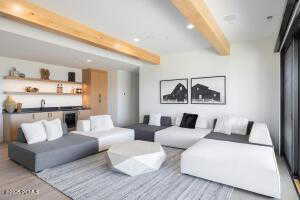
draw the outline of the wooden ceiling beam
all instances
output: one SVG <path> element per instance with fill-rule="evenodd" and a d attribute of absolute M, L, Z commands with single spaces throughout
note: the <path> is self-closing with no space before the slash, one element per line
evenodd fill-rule
<path fill-rule="evenodd" d="M 160 56 L 150 52 L 146 50 L 135 46 L 125 41 L 118 39 L 112 37 L 108 35 L 91 28 L 78 22 L 59 15 L 55 13 L 44 8 L 38 6 L 25 0 L 0 0 L 0 11 L 4 16 L 19 20 L 28 24 L 32 25 L 37 26 L 44 29 L 48 31 L 56 32 L 91 45 L 97 47 L 101 48 L 115 52 L 141 60 L 153 64 L 160 64 Z"/>
<path fill-rule="evenodd" d="M 204 0 L 170 0 L 172 3 L 190 23 L 192 23 L 195 27 L 209 42 L 220 55 L 230 55 L 230 45 L 224 34 L 220 28 L 217 24 L 215 19 L 208 8 Z"/>

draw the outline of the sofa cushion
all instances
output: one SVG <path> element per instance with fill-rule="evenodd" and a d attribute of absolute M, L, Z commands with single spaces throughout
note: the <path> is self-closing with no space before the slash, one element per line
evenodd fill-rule
<path fill-rule="evenodd" d="M 89 120 L 78 120 L 77 123 L 76 130 L 78 131 L 87 132 L 91 131 L 91 121 Z"/>
<path fill-rule="evenodd" d="M 149 125 L 160 126 L 161 124 L 161 115 L 162 117 L 161 113 L 158 113 L 154 114 L 150 114 Z"/>
<path fill-rule="evenodd" d="M 200 128 L 207 129 L 208 127 L 208 119 L 203 117 L 198 116 L 196 123 L 195 128 Z"/>
<path fill-rule="evenodd" d="M 66 135 L 58 139 L 51 141 L 47 141 L 33 144 L 29 144 L 17 142 L 10 143 L 8 147 L 9 158 L 21 164 L 25 167 L 31 170 L 36 172 L 62 164 L 73 161 L 98 152 L 98 144 L 97 140 L 91 137 L 84 136 L 80 135 L 70 134 L 71 135 Z"/>
<path fill-rule="evenodd" d="M 55 140 L 63 136 L 63 131 L 61 121 L 60 119 L 55 119 L 51 121 L 43 120 L 42 122 L 45 128 L 47 136 L 47 140 L 50 141 Z"/>
<path fill-rule="evenodd" d="M 243 135 L 247 135 L 247 126 L 249 122 L 249 120 L 248 119 L 244 117 L 232 116 L 230 120 L 231 120 L 232 132 L 232 133 L 237 134 Z"/>
<path fill-rule="evenodd" d="M 185 128 L 187 128 L 194 129 L 195 127 L 198 116 L 197 114 L 192 114 L 184 113 L 182 119 L 180 126 L 180 127 Z"/>
<path fill-rule="evenodd" d="M 137 123 L 139 124 L 135 124 L 128 126 L 125 127 L 127 128 L 136 130 L 135 131 L 135 140 L 153 141 L 154 141 L 154 133 L 160 130 L 167 128 L 166 126 L 155 126 L 143 124 Z"/>
<path fill-rule="evenodd" d="M 27 143 L 24 133 L 22 129 L 23 128 L 18 128 L 17 139 L 18 142 L 23 143 Z"/>
<path fill-rule="evenodd" d="M 23 143 L 27 143 L 26 138 L 25 139 L 24 133 L 22 129 L 23 128 L 18 128 L 17 139 L 17 141 Z M 62 123 L 62 125 L 63 135 L 67 135 L 69 133 L 66 123 Z"/>
<path fill-rule="evenodd" d="M 230 116 L 221 116 L 219 117 L 218 117 L 214 128 L 214 132 L 226 134 L 230 135 L 231 133 L 232 128 L 231 124 L 231 120 Z"/>
<path fill-rule="evenodd" d="M 113 124 L 112 120 L 110 115 L 100 115 L 96 116 L 92 116 L 90 117 L 91 125 L 91 130 L 94 131 L 105 131 L 113 128 L 114 127 Z"/>
<path fill-rule="evenodd" d="M 62 125 L 63 135 L 67 135 L 69 133 L 68 128 L 66 123 L 62 123 Z"/>
<path fill-rule="evenodd" d="M 193 129 L 183 128 L 176 126 L 172 126 L 165 129 L 156 132 L 155 135 L 155 142 L 159 142 L 162 145 L 178 148 L 181 148 L 186 149 L 190 147 L 196 143 L 201 139 L 210 133 L 211 133 L 211 129 L 203 129 L 197 128 Z"/>
<path fill-rule="evenodd" d="M 99 151 L 102 151 L 107 149 L 112 145 L 116 144 L 121 143 L 132 141 L 134 140 L 134 130 L 132 129 L 116 127 L 106 131 L 91 131 L 87 132 L 73 131 L 72 133 L 83 135 L 87 136 L 92 137 L 98 140 L 99 147 Z"/>
<path fill-rule="evenodd" d="M 246 135 L 250 135 L 252 128 L 254 124 L 254 121 L 249 121 L 247 127 L 247 131 Z M 214 119 L 213 122 L 213 128 L 214 130 L 217 120 L 218 119 Z"/>
<path fill-rule="evenodd" d="M 24 133 L 24 135 L 28 144 L 32 144 L 45 141 L 47 140 L 47 134 L 43 124 L 42 121 L 36 121 L 38 122 L 28 123 L 23 123 L 22 122 L 21 127 Z"/>
<path fill-rule="evenodd" d="M 149 124 L 150 116 L 151 115 L 144 115 L 143 121 L 143 125 L 144 124 L 148 125 Z"/>
<path fill-rule="evenodd" d="M 181 173 L 201 178 L 250 191 L 261 194 L 274 197 L 280 199 L 280 176 L 276 161 L 276 157 L 273 148 L 269 147 L 245 144 L 204 138 L 188 149 L 181 154 Z"/>
<path fill-rule="evenodd" d="M 182 123 L 183 113 L 177 113 L 175 121 L 175 125 L 179 127 L 180 127 L 181 121 Z"/>
<path fill-rule="evenodd" d="M 168 127 L 172 125 L 172 121 L 171 117 L 167 116 L 162 116 L 161 119 L 161 126 L 164 127 Z"/>
<path fill-rule="evenodd" d="M 168 127 L 172 125 L 172 121 L 171 117 L 167 116 L 161 116 L 161 126 L 166 127 Z M 149 115 L 145 115 L 143 119 L 143 124 L 148 125 L 149 123 L 150 116 Z"/>

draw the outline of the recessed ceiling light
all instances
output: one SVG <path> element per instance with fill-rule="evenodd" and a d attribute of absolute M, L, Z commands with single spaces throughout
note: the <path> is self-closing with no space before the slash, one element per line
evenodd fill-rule
<path fill-rule="evenodd" d="M 194 27 L 194 25 L 193 24 L 189 24 L 185 27 L 188 29 L 193 29 Z"/>
<path fill-rule="evenodd" d="M 93 61 L 90 59 L 85 60 L 89 63 Z"/>
<path fill-rule="evenodd" d="M 133 39 L 135 42 L 139 42 L 141 40 L 139 38 L 135 38 Z"/>
<path fill-rule="evenodd" d="M 13 3 L 12 8 L 15 12 L 21 12 L 23 10 L 21 6 L 18 4 L 14 4 Z"/>

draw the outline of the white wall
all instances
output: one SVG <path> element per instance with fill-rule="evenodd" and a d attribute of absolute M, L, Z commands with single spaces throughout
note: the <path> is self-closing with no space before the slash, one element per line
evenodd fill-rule
<path fill-rule="evenodd" d="M 139 114 L 138 107 L 139 109 L 138 96 L 138 75 L 137 73 L 118 70 L 117 73 L 117 113 L 118 113 L 117 117 L 118 125 L 120 126 L 124 126 L 132 124 L 138 122 L 139 118 Z"/>
<path fill-rule="evenodd" d="M 117 89 L 118 82 L 117 81 L 117 71 L 115 70 L 110 70 L 112 71 L 108 71 L 108 88 L 109 92 L 108 95 L 108 99 L 109 105 L 108 112 L 111 116 L 114 123 L 117 125 L 118 116 L 117 101 L 118 96 Z"/>
<path fill-rule="evenodd" d="M 139 96 L 140 121 L 144 114 L 148 114 L 152 112 L 160 112 L 164 114 L 173 115 L 178 112 L 196 112 L 203 116 L 211 118 L 221 114 L 233 114 L 243 116 L 255 121 L 265 122 L 268 124 L 274 144 L 278 147 L 279 137 L 279 116 L 280 96 L 279 91 L 280 87 L 279 60 L 279 55 L 273 54 L 273 43 L 271 39 L 261 41 L 232 44 L 230 56 L 220 56 L 208 49 L 195 52 L 191 52 L 173 55 L 163 56 L 161 60 L 161 65 L 156 67 L 146 66 L 140 69 L 140 81 Z M 181 105 L 172 105 L 160 104 L 159 90 L 159 81 L 166 79 L 186 78 L 206 76 L 215 76 L 218 75 L 226 75 L 227 79 L 227 105 L 197 105 L 193 104 Z"/>

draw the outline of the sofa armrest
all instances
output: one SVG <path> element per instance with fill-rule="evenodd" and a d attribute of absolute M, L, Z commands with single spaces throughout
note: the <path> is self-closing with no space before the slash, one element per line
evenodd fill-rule
<path fill-rule="evenodd" d="M 254 124 L 250 133 L 249 142 L 252 143 L 265 145 L 269 146 L 273 146 L 273 145 L 268 128 L 266 124 L 264 123 L 254 123 Z"/>
<path fill-rule="evenodd" d="M 80 120 L 77 122 L 77 126 L 76 131 L 83 132 L 89 132 L 91 129 L 91 121 L 89 120 Z"/>
<path fill-rule="evenodd" d="M 28 144 L 19 142 L 13 142 L 8 145 L 8 157 L 12 160 L 16 162 L 33 171 L 35 171 L 35 153 L 31 151 L 28 148 Z"/>

